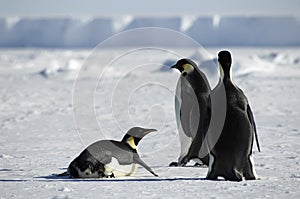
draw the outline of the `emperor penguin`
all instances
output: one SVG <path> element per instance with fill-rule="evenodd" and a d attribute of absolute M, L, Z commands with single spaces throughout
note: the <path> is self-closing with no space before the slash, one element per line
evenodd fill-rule
<path fill-rule="evenodd" d="M 63 176 L 69 176 L 73 178 L 106 178 L 126 176 L 130 176 L 134 174 L 136 170 L 138 164 L 145 168 L 148 171 L 155 176 L 158 176 L 146 163 L 141 160 L 137 151 L 137 146 L 141 139 L 146 135 L 151 132 L 158 131 L 155 129 L 147 129 L 139 127 L 133 127 L 126 133 L 121 141 L 109 140 L 101 140 L 94 143 L 90 145 L 79 154 L 70 164 L 68 168 L 67 172 L 58 175 Z"/>
<path fill-rule="evenodd" d="M 204 73 L 200 71 L 196 63 L 189 59 L 186 58 L 178 60 L 176 64 L 171 67 L 180 71 L 181 75 L 177 84 L 175 102 L 175 109 L 176 119 L 180 140 L 181 148 L 181 152 L 177 162 L 173 162 L 168 166 L 185 166 L 191 159 L 196 160 L 197 163 L 208 165 L 208 153 L 204 154 L 199 152 L 201 147 L 205 147 L 204 138 L 209 125 L 210 117 L 210 100 L 209 96 L 211 90 L 207 79 Z"/>
<path fill-rule="evenodd" d="M 255 135 L 258 150 L 260 151 L 257 135 L 254 117 L 246 96 L 240 88 L 232 81 L 231 70 L 232 59 L 229 51 L 220 51 L 218 54 L 218 58 L 220 74 L 220 79 L 219 84 L 223 86 L 225 90 L 226 108 L 224 124 L 219 137 L 214 146 L 210 146 L 211 148 L 209 156 L 209 168 L 206 179 L 215 180 L 219 177 L 222 177 L 230 181 L 253 180 L 257 179 L 252 156 L 253 139 Z M 212 93 L 216 92 L 214 88 Z"/>

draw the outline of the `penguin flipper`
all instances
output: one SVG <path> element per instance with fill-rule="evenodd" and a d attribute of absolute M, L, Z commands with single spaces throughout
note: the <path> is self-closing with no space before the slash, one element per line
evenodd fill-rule
<path fill-rule="evenodd" d="M 208 99 L 207 104 L 206 113 L 204 117 L 204 123 L 203 125 L 205 126 L 203 126 L 205 133 L 203 140 L 205 137 L 210 124 L 212 112 L 211 114 L 212 110 L 211 109 L 212 104 L 211 106 L 211 101 L 212 100 Z"/>
<path fill-rule="evenodd" d="M 138 157 L 135 157 L 134 159 L 136 163 L 142 166 L 148 171 L 155 176 L 158 177 L 158 175 L 144 162 Z"/>
<path fill-rule="evenodd" d="M 247 106 L 247 114 L 249 119 L 254 131 L 256 143 L 257 145 L 258 151 L 261 152 L 259 143 L 258 138 L 256 127 L 256 126 L 253 114 L 249 104 Z"/>

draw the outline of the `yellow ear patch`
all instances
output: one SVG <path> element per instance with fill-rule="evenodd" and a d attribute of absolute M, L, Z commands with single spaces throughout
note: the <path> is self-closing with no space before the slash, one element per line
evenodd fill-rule
<path fill-rule="evenodd" d="M 134 136 L 133 138 L 132 136 L 128 138 L 127 141 L 127 142 L 132 149 L 137 149 L 137 147 L 134 141 Z"/>
<path fill-rule="evenodd" d="M 183 67 L 184 71 L 183 69 L 183 74 L 184 72 L 188 74 L 194 71 L 194 67 L 190 64 L 184 64 Z"/>

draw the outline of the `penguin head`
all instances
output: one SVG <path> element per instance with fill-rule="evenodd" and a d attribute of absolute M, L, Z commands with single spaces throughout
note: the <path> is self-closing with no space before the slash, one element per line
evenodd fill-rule
<path fill-rule="evenodd" d="M 229 51 L 220 51 L 218 54 L 218 61 L 223 69 L 224 70 L 229 70 L 231 66 L 232 62 L 232 60 L 231 55 Z"/>
<path fill-rule="evenodd" d="M 143 137 L 152 132 L 157 131 L 156 129 L 147 129 L 139 127 L 134 127 L 130 129 L 129 129 L 125 135 L 124 136 L 121 142 L 124 142 L 128 144 L 132 149 L 136 149 L 139 142 Z"/>
<path fill-rule="evenodd" d="M 173 68 L 174 68 L 180 71 L 183 76 L 187 76 L 185 75 L 192 73 L 195 69 L 197 66 L 195 62 L 194 63 L 191 59 L 183 58 L 185 59 L 181 59 L 174 65 L 170 67 Z"/>

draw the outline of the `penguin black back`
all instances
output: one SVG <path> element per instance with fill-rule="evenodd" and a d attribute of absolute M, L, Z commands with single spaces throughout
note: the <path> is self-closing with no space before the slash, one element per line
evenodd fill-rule
<path fill-rule="evenodd" d="M 251 109 L 247 99 L 242 90 L 233 83 L 231 75 L 231 67 L 232 61 L 230 52 L 226 51 L 221 51 L 218 55 L 218 59 L 220 67 L 220 80 L 219 84 L 224 84 L 226 95 L 226 116 L 223 128 L 220 137 L 210 153 L 209 163 L 210 167 L 207 175 L 207 179 L 217 179 L 218 176 L 223 177 L 227 180 L 239 181 L 244 178 L 248 180 L 256 179 L 256 176 L 252 158 L 252 152 L 254 133 L 256 136 L 256 128 Z"/>

